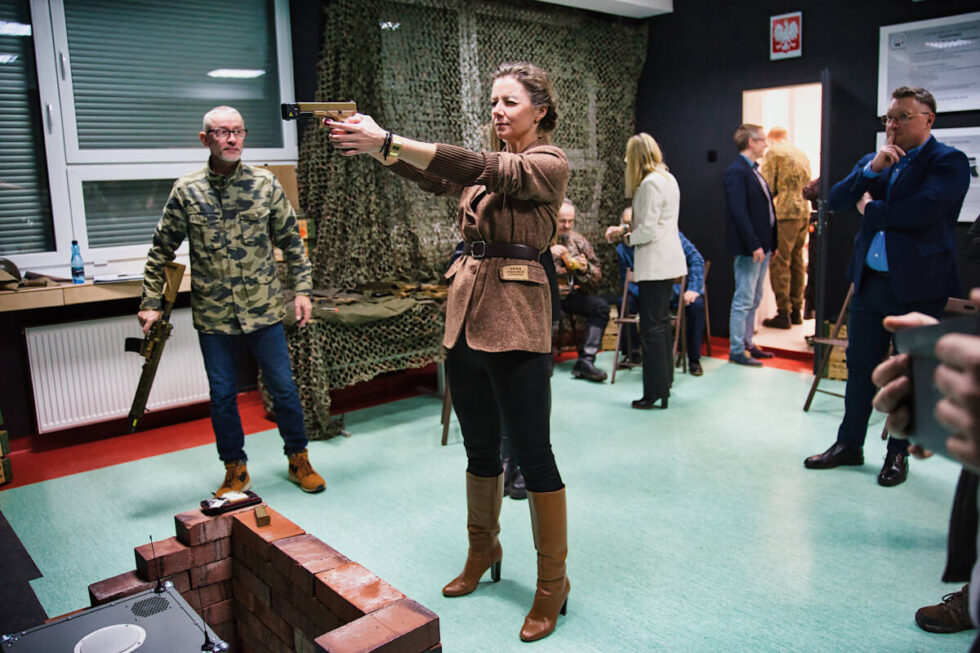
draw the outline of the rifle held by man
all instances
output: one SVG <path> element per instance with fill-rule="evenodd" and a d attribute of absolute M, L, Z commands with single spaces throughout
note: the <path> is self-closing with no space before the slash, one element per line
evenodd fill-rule
<path fill-rule="evenodd" d="M 137 389 L 128 417 L 131 433 L 135 431 L 145 409 L 162 353 L 173 327 L 169 320 L 171 312 L 177 296 L 185 268 L 183 264 L 169 261 L 164 268 L 165 281 L 163 293 L 163 308 L 161 318 L 152 324 L 148 334 L 143 338 L 125 338 L 125 351 L 138 353 L 145 359 Z"/>
<path fill-rule="evenodd" d="M 296 120 L 302 118 L 329 118 L 335 120 L 343 120 L 357 113 L 356 103 L 351 101 L 343 101 L 341 102 L 306 102 L 281 104 L 281 115 L 283 120 Z"/>

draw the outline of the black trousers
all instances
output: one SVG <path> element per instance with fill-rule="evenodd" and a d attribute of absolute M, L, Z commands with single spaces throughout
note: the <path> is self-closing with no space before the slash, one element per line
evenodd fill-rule
<path fill-rule="evenodd" d="M 488 352 L 472 350 L 466 342 L 464 333 L 447 355 L 447 371 L 455 412 L 459 420 L 468 462 L 467 471 L 475 476 L 487 478 L 496 476 L 502 472 L 501 455 L 501 430 L 508 434 L 516 462 L 524 475 L 527 489 L 534 492 L 549 492 L 559 490 L 564 486 L 554 459 L 550 441 L 550 353 L 536 353 L 524 351 Z"/>
<path fill-rule="evenodd" d="M 639 299 L 640 338 L 642 350 L 643 376 L 643 397 L 651 400 L 669 396 L 669 390 L 673 368 L 672 354 L 673 342 L 670 326 L 669 306 L 673 285 L 673 280 L 638 281 Z"/>
<path fill-rule="evenodd" d="M 604 330 L 609 320 L 609 302 L 600 295 L 588 294 L 575 289 L 561 300 L 561 307 L 564 312 L 585 317 L 588 325 L 596 326 Z"/>
<path fill-rule="evenodd" d="M 978 523 L 977 492 L 980 476 L 964 468 L 961 472 L 955 492 L 948 533 L 947 565 L 942 578 L 943 582 L 953 582 L 964 583 L 969 581 L 972 569 L 977 559 L 976 547 Z"/>

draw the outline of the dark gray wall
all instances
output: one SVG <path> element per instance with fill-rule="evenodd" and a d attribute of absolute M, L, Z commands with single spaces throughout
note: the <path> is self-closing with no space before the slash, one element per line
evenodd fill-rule
<path fill-rule="evenodd" d="M 731 136 L 741 120 L 743 90 L 817 82 L 824 67 L 830 70 L 832 81 L 831 140 L 831 182 L 844 178 L 861 155 L 874 149 L 877 123 L 878 43 L 880 26 L 964 13 L 974 10 L 977 3 L 966 0 L 925 1 L 897 0 L 805 0 L 791 3 L 777 0 L 758 0 L 754 2 L 674 2 L 674 13 L 649 20 L 649 52 L 638 90 L 637 128 L 656 137 L 682 190 L 680 227 L 713 263 L 709 283 L 713 335 L 728 335 L 728 313 L 733 289 L 732 258 L 726 248 L 723 178 L 726 167 L 737 155 Z M 856 230 L 857 213 L 831 216 L 828 238 L 827 309 L 832 316 L 838 311 L 848 285 L 845 272 Z M 769 16 L 799 10 L 803 12 L 803 57 L 770 62 L 768 51 Z M 980 111 L 943 114 L 940 105 L 936 128 L 980 126 Z M 980 271 L 967 269 L 960 263 L 965 287 L 980 285 Z M 707 161 L 707 151 L 717 150 L 719 159 L 713 163 Z M 957 231 L 962 240 L 969 225 L 961 224 Z"/>

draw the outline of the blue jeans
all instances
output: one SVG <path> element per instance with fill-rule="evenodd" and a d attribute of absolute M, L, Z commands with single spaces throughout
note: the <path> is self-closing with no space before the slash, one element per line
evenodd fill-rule
<path fill-rule="evenodd" d="M 211 419 L 220 459 L 224 462 L 247 460 L 244 450 L 244 434 L 237 406 L 239 343 L 244 341 L 259 365 L 264 383 L 272 397 L 277 424 L 284 443 L 284 451 L 287 455 L 305 450 L 307 446 L 302 407 L 292 375 L 289 356 L 282 322 L 251 333 L 234 335 L 199 333 L 199 341 L 209 382 Z"/>
<path fill-rule="evenodd" d="M 751 255 L 736 255 L 734 261 L 735 289 L 730 312 L 730 355 L 737 356 L 753 345 L 753 340 L 756 310 L 762 298 L 764 281 L 771 253 L 766 253 L 764 260 L 758 263 L 754 262 Z"/>

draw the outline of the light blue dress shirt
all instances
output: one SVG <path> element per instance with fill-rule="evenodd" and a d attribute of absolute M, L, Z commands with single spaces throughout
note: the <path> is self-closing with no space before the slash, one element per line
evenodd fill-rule
<path fill-rule="evenodd" d="M 885 235 L 885 230 L 879 230 L 875 235 L 869 247 L 865 262 L 868 267 L 878 271 L 885 272 L 889 270 L 888 266 Z M 867 178 L 876 178 L 888 173 L 889 175 L 886 197 L 890 196 L 891 187 L 901 172 L 916 155 L 920 152 L 924 144 L 907 151 L 906 156 L 902 157 L 898 162 L 889 168 L 877 173 L 871 170 L 870 160 L 861 173 Z"/>

